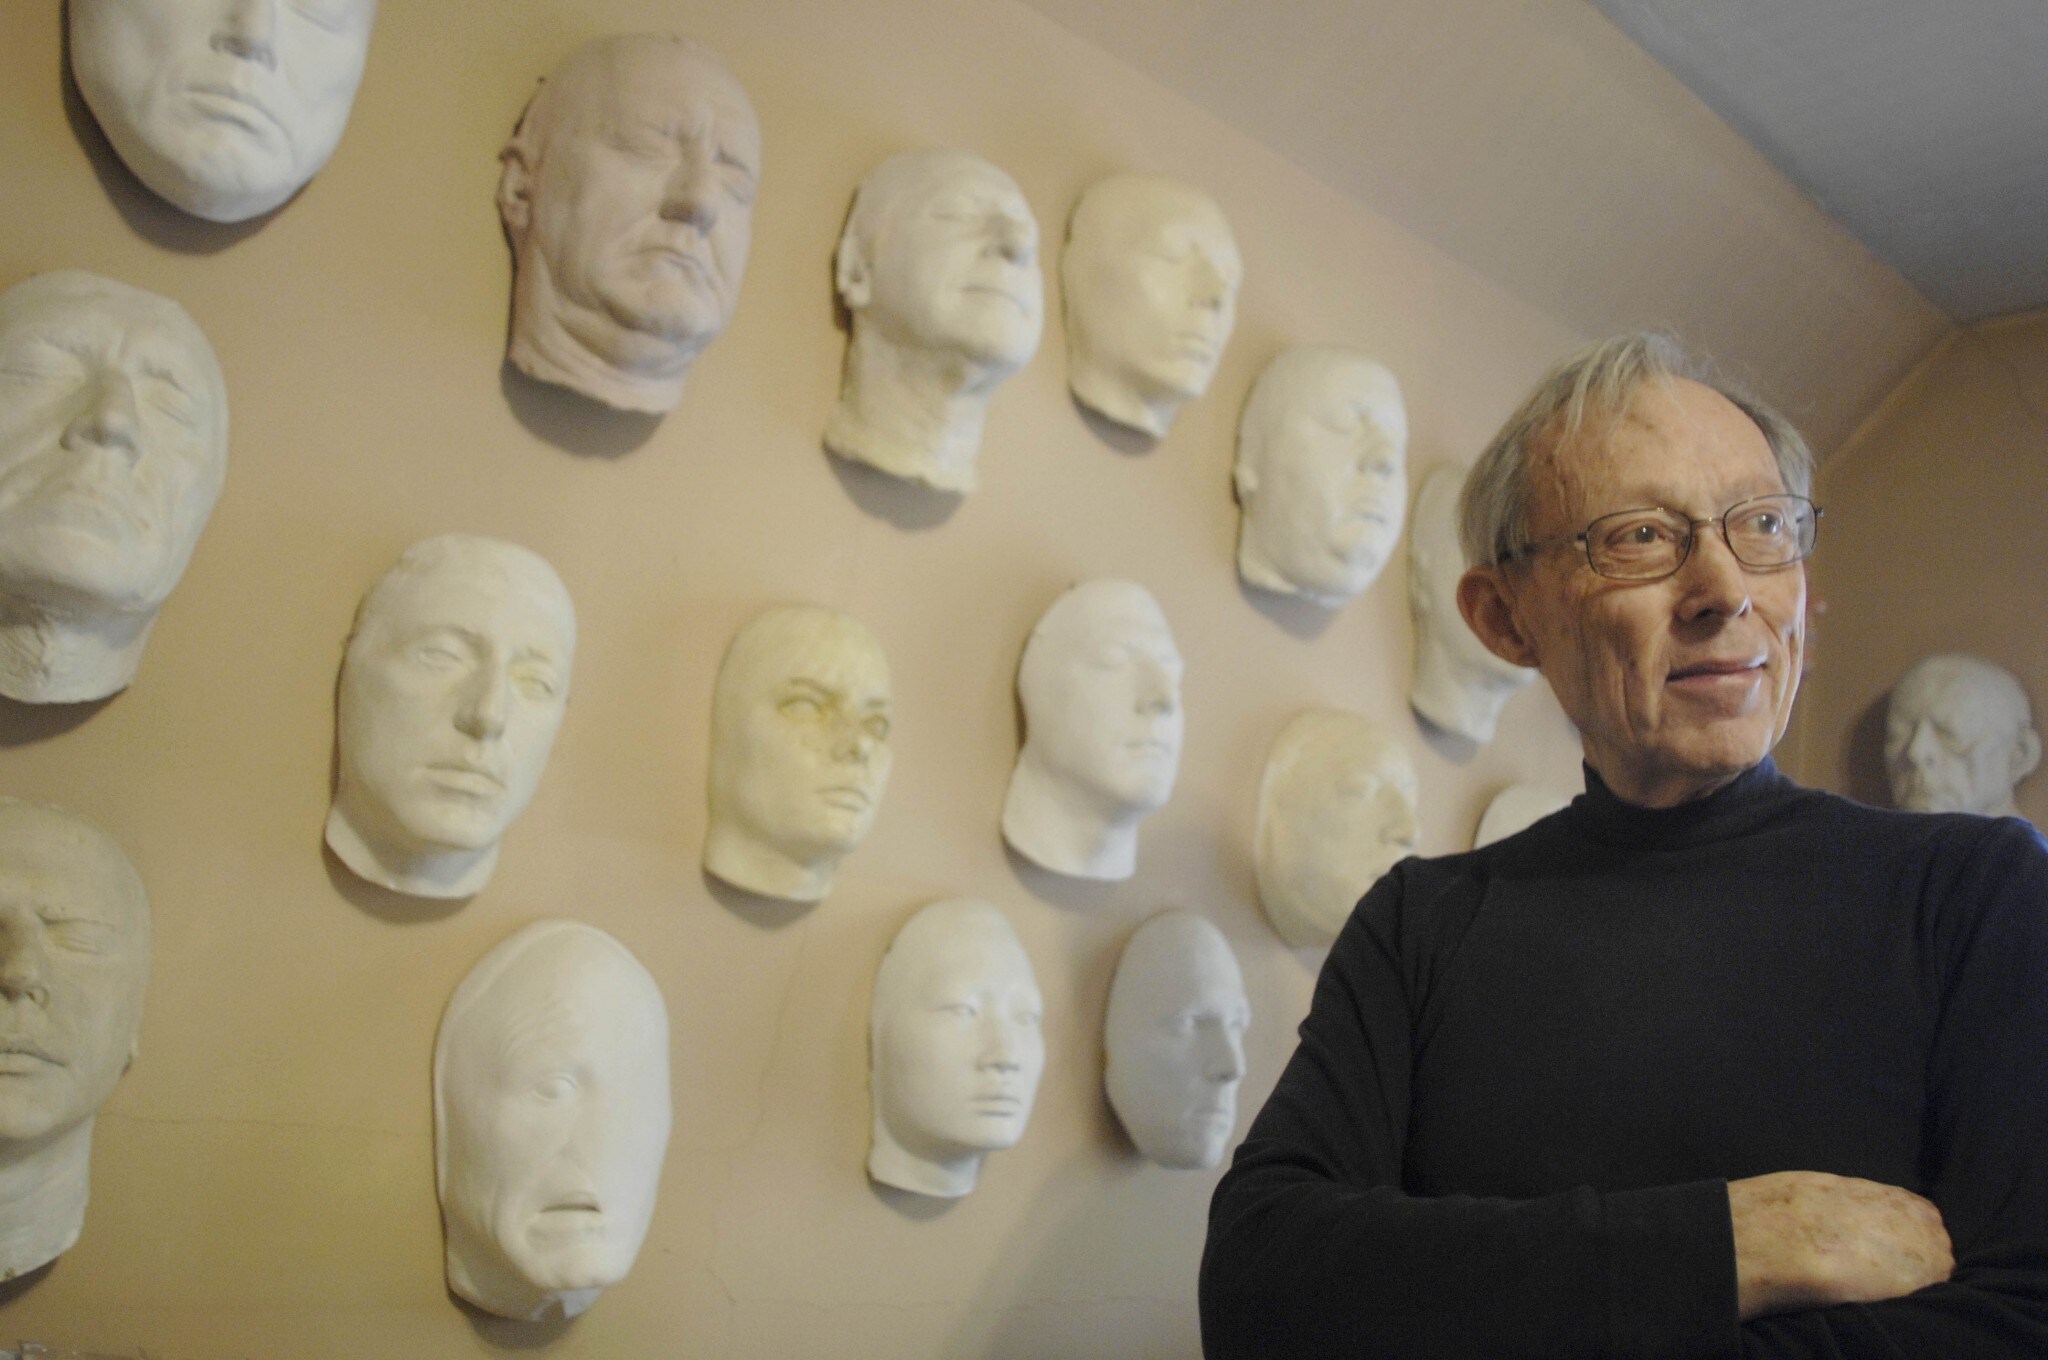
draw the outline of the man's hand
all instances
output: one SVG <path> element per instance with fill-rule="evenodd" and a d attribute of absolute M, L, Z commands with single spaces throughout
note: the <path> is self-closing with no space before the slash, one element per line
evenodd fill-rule
<path fill-rule="evenodd" d="M 1951 1243 L 1937 1207 L 1920 1196 L 1892 1185 L 1816 1172 L 1788 1171 L 1730 1182 L 1728 1188 L 1736 1256 L 1739 1311 L 1743 1320 L 1786 1310 L 1895 1298 L 1950 1277 L 1954 1265 Z"/>

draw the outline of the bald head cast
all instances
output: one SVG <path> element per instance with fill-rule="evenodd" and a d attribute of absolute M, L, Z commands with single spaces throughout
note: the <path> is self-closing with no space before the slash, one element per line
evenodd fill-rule
<path fill-rule="evenodd" d="M 1886 712 L 1885 755 L 1895 806 L 1916 811 L 1958 811 L 1992 815 L 2017 815 L 2014 788 L 2040 763 L 2041 745 L 2025 690 L 2012 674 L 1983 658 L 1961 653 L 1943 653 L 1924 658 L 1908 671 L 1893 690 Z"/>

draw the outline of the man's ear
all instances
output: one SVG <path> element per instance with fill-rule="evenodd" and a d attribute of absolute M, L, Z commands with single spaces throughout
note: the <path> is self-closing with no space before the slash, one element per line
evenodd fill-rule
<path fill-rule="evenodd" d="M 1531 668 L 1538 665 L 1537 651 L 1517 618 L 1511 593 L 1504 569 L 1495 565 L 1469 568 L 1459 580 L 1456 594 L 1459 611 L 1467 625 L 1490 652 L 1514 665 Z"/>
<path fill-rule="evenodd" d="M 499 212 L 508 235 L 515 244 L 522 239 L 530 226 L 532 205 L 531 198 L 532 168 L 525 148 L 516 140 L 506 146 L 500 157 L 502 168 L 496 199 Z"/>
<path fill-rule="evenodd" d="M 835 257 L 835 287 L 842 301 L 849 311 L 857 311 L 867 306 L 872 296 L 871 267 L 858 240 L 849 232 L 841 238 Z"/>

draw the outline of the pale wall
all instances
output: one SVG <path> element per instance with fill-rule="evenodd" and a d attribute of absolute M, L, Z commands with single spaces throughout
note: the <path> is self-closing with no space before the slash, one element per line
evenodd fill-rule
<path fill-rule="evenodd" d="M 2048 726 L 2048 493 L 2048 314 L 2036 314 L 1970 327 L 1930 358 L 1823 471 L 1817 497 L 1827 511 L 1813 579 L 1830 607 L 1818 631 L 1817 667 L 1802 701 L 1802 765 L 1808 781 L 1875 802 L 1888 802 L 1880 752 L 1884 705 L 1892 685 L 1913 663 L 1932 652 L 1978 652 L 2013 672 L 2030 693 L 2038 726 Z M 2019 786 L 2019 809 L 2038 826 L 2048 827 L 2048 774 L 2038 771 Z"/>

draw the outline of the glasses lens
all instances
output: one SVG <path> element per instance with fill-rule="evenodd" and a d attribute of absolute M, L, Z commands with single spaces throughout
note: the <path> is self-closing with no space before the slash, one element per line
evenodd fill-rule
<path fill-rule="evenodd" d="M 1586 529 L 1585 540 L 1590 566 L 1600 575 L 1623 580 L 1654 579 L 1672 574 L 1683 561 L 1692 531 L 1690 523 L 1683 517 L 1662 509 L 1648 508 L 1615 513 L 1595 519 Z"/>
<path fill-rule="evenodd" d="M 1727 511 L 1724 520 L 1730 549 L 1741 564 L 1764 567 L 1787 565 L 1804 557 L 1813 549 L 1817 524 L 1814 508 L 1805 498 L 1787 494 L 1759 498 L 1738 504 Z"/>

